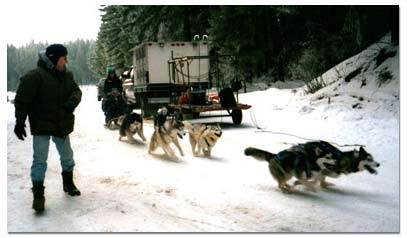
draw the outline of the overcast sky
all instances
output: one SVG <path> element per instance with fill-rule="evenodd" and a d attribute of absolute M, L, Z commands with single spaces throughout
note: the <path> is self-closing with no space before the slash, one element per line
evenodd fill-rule
<path fill-rule="evenodd" d="M 96 3 L 84 4 L 70 3 L 70 1 L 60 1 L 48 2 L 48 4 L 42 4 L 32 0 L 32 3 L 28 2 L 23 4 L 7 4 L 7 10 L 1 13 L 6 15 L 5 19 L 9 22 L 3 25 L 6 27 L 6 37 L 7 44 L 12 44 L 17 47 L 27 45 L 32 39 L 36 42 L 63 43 L 79 39 L 91 39 L 96 40 L 100 25 L 100 14 L 99 7 Z"/>

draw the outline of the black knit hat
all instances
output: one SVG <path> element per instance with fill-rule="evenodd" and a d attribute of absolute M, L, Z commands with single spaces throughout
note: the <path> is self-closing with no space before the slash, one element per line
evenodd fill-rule
<path fill-rule="evenodd" d="M 56 65 L 58 61 L 59 58 L 68 55 L 67 48 L 61 44 L 52 44 L 46 48 L 46 55 L 54 65 Z"/>

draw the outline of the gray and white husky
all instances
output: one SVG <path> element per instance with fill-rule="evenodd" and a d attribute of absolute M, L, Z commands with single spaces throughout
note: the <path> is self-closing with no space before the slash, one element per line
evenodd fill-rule
<path fill-rule="evenodd" d="M 293 177 L 299 179 L 293 183 L 295 185 L 302 184 L 315 191 L 314 185 L 319 182 L 321 187 L 333 185 L 325 181 L 326 177 L 336 178 L 342 174 L 350 174 L 365 170 L 372 174 L 377 174 L 376 168 L 380 166 L 373 158 L 362 146 L 357 152 L 356 150 L 343 152 L 327 142 L 323 141 L 313 141 L 293 146 L 276 154 L 251 147 L 246 148 L 244 152 L 246 156 L 251 156 L 258 160 L 267 161 L 269 164 L 269 169 L 272 176 L 278 183 L 279 188 L 284 192 L 288 192 L 292 191 L 292 186 L 286 183 Z"/>

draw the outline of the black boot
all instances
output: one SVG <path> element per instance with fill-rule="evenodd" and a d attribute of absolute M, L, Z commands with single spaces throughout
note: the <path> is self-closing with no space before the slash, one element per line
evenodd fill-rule
<path fill-rule="evenodd" d="M 33 186 L 32 189 L 34 197 L 33 202 L 32 208 L 37 212 L 41 212 L 44 211 L 44 206 L 45 202 L 44 191 L 43 181 L 39 182 L 33 182 Z"/>
<path fill-rule="evenodd" d="M 72 171 L 70 172 L 63 171 L 62 173 L 63 181 L 63 188 L 64 192 L 68 192 L 69 195 L 74 196 L 79 196 L 80 194 L 80 192 L 76 187 L 73 182 L 73 173 Z"/>

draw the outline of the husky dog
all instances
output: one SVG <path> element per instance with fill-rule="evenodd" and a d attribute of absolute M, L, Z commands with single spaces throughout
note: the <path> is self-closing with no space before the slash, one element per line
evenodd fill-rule
<path fill-rule="evenodd" d="M 146 139 L 143 132 L 143 120 L 140 114 L 138 114 L 133 112 L 122 116 L 122 119 L 118 119 L 119 122 L 120 120 L 119 140 L 123 139 L 121 138 L 127 136 L 128 141 L 132 143 L 134 142 L 134 138 L 133 135 L 137 133 L 143 141 L 146 141 Z"/>
<path fill-rule="evenodd" d="M 329 143 L 324 141 L 318 141 L 314 142 L 310 142 L 298 146 L 301 146 L 312 155 L 312 151 L 314 151 L 315 155 L 313 155 L 320 158 L 316 161 L 318 165 L 321 169 L 320 173 L 314 173 L 314 183 L 320 182 L 321 187 L 326 187 L 332 184 L 325 181 L 326 177 L 338 178 L 342 173 L 346 175 L 366 170 L 371 174 L 377 174 L 376 168 L 380 167 L 380 163 L 374 161 L 373 156 L 370 154 L 362 147 L 359 148 L 359 151 L 356 150 L 343 152 L 335 147 Z M 334 164 L 327 163 L 325 164 L 321 161 L 326 158 L 334 159 Z M 294 185 L 302 184 L 296 181 Z"/>
<path fill-rule="evenodd" d="M 126 114 L 110 119 L 106 124 L 106 127 L 112 130 L 114 130 L 120 128 L 121 125 L 126 115 Z"/>
<path fill-rule="evenodd" d="M 182 140 L 185 135 L 184 126 L 183 122 L 172 118 L 164 122 L 163 126 L 155 126 L 155 130 L 151 138 L 148 152 L 151 154 L 157 147 L 161 147 L 165 153 L 165 154 L 174 159 L 179 160 L 170 146 L 171 142 L 177 147 L 181 155 L 184 156 L 184 153 L 180 145 L 177 136 Z"/>
<path fill-rule="evenodd" d="M 210 125 L 200 124 L 193 124 L 189 123 L 185 123 L 188 130 L 190 143 L 192 148 L 193 155 L 198 156 L 201 150 L 205 157 L 210 157 L 212 148 L 214 147 L 217 141 L 222 135 L 222 130 L 219 125 L 214 126 Z"/>
<path fill-rule="evenodd" d="M 286 183 L 293 177 L 298 179 L 293 185 L 303 184 L 315 192 L 314 185 L 319 181 L 322 188 L 331 185 L 325 181 L 326 176 L 336 178 L 342 174 L 348 174 L 366 170 L 373 174 L 377 173 L 375 169 L 381 165 L 378 162 L 374 161 L 372 156 L 361 147 L 358 151 L 349 151 L 343 152 L 338 149 L 329 143 L 324 141 L 314 141 L 301 144 L 299 144 L 275 154 L 262 150 L 250 147 L 245 149 L 245 155 L 252 156 L 256 159 L 269 162 L 269 169 L 272 176 L 278 183 L 279 188 L 284 192 L 288 192 L 292 191 L 292 187 Z"/>

